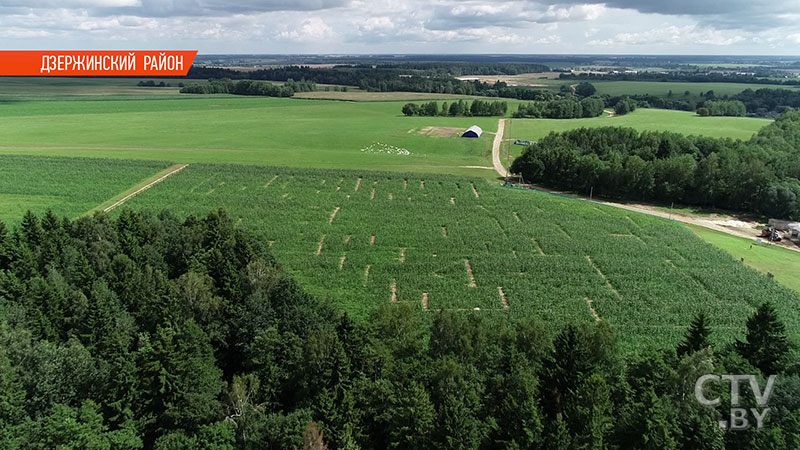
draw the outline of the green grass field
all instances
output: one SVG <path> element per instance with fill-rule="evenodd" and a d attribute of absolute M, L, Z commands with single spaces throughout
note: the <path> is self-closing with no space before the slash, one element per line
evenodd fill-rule
<path fill-rule="evenodd" d="M 119 161 L 103 159 L 49 158 L 40 157 L 0 156 L 0 220 L 13 224 L 18 223 L 28 209 L 40 214 L 51 208 L 57 215 L 74 218 L 91 209 L 106 200 L 169 166 L 168 163 L 153 161 Z"/>
<path fill-rule="evenodd" d="M 736 258 L 744 261 L 745 264 L 763 273 L 772 273 L 777 281 L 795 291 L 800 293 L 800 252 L 790 250 L 771 244 L 763 243 L 759 244 L 755 243 L 755 239 L 747 239 L 692 225 L 686 225 L 697 235 L 716 246 L 721 248 Z"/>
<path fill-rule="evenodd" d="M 335 301 L 352 314 L 362 318 L 379 305 L 393 301 L 413 303 L 422 313 L 426 298 L 428 310 L 455 309 L 535 317 L 549 323 L 593 320 L 592 308 L 616 327 L 627 346 L 676 344 L 695 313 L 704 309 L 711 317 L 717 339 L 739 336 L 748 312 L 766 298 L 776 303 L 790 330 L 800 327 L 800 297 L 768 278 L 737 263 L 731 256 L 705 243 L 674 222 L 538 192 L 504 189 L 480 179 L 434 175 L 426 176 L 354 171 L 325 171 L 225 165 L 193 165 L 130 200 L 126 205 L 136 209 L 170 209 L 184 216 L 224 206 L 239 225 L 260 234 L 278 258 L 313 294 Z"/>
<path fill-rule="evenodd" d="M 476 124 L 488 131 L 496 130 L 497 118 L 404 117 L 401 113 L 402 102 L 358 103 L 288 99 L 229 97 L 188 98 L 177 100 L 131 100 L 24 102 L 0 105 L 0 153 L 123 158 L 128 159 L 167 159 L 181 163 L 207 162 L 232 162 L 248 164 L 341 168 L 363 168 L 469 174 L 477 171 L 458 166 L 488 164 L 492 137 L 489 133 L 480 139 L 435 138 L 417 133 L 424 126 L 466 127 Z M 410 154 L 402 155 L 363 151 L 374 145 L 407 149 Z"/>
<path fill-rule="evenodd" d="M 476 140 L 422 135 L 418 131 L 429 126 L 465 128 L 476 123 L 489 133 L 497 129 L 497 117 L 405 117 L 400 112 L 403 102 L 347 102 L 312 100 L 236 97 L 232 96 L 186 97 L 178 99 L 122 100 L 118 99 L 51 101 L 25 101 L 0 103 L 0 153 L 166 160 L 182 163 L 230 163 L 340 169 L 350 168 L 458 174 L 491 177 L 492 172 L 463 166 L 490 166 L 491 133 Z M 588 126 L 633 126 L 641 130 L 667 130 L 720 136 L 747 137 L 769 121 L 735 118 L 700 118 L 691 113 L 654 110 L 643 110 L 623 117 L 568 120 L 513 119 L 506 133 L 507 138 L 536 139 L 550 132 Z M 387 154 L 374 151 L 376 147 L 407 149 L 408 155 Z M 510 112 L 517 108 L 512 101 Z"/>

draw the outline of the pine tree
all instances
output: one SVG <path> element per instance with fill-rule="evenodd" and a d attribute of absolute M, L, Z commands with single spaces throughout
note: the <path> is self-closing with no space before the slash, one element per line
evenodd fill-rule
<path fill-rule="evenodd" d="M 779 321 L 777 313 L 772 305 L 768 302 L 761 305 L 756 312 L 747 321 L 746 341 L 736 341 L 736 349 L 740 355 L 767 376 L 779 373 L 784 369 L 786 356 L 789 348 L 784 325 Z"/>
<path fill-rule="evenodd" d="M 707 325 L 707 319 L 705 313 L 700 312 L 693 321 L 689 329 L 685 340 L 678 346 L 677 350 L 678 356 L 683 356 L 701 350 L 710 346 L 708 339 L 711 332 Z"/>

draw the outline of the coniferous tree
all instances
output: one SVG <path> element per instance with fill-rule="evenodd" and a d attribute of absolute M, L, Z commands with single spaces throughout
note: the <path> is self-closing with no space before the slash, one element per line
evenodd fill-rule
<path fill-rule="evenodd" d="M 711 332 L 707 325 L 707 319 L 705 313 L 700 312 L 693 321 L 689 329 L 685 340 L 678 346 L 677 350 L 678 356 L 683 356 L 701 350 L 710 346 L 708 338 Z"/>
<path fill-rule="evenodd" d="M 783 371 L 785 364 L 784 360 L 789 350 L 789 346 L 784 325 L 779 319 L 777 313 L 772 305 L 766 301 L 758 309 L 747 321 L 747 329 L 745 341 L 736 341 L 736 348 L 738 353 L 766 376 L 777 374 Z"/>

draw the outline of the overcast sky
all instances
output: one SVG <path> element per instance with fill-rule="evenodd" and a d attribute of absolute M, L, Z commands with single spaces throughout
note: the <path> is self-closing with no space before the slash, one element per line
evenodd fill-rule
<path fill-rule="evenodd" d="M 465 1 L 447 0 L 61 0 L 0 0 L 0 46 L 4 49 L 191 49 L 206 53 L 620 53 L 800 55 L 800 0 L 609 0 L 603 3 L 565 0 L 559 2 L 504 0 Z"/>

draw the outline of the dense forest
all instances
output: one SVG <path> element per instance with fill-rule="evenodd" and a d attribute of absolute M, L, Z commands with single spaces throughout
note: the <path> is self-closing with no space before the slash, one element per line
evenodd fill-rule
<path fill-rule="evenodd" d="M 289 97 L 293 96 L 295 92 L 310 92 L 315 90 L 315 83 L 304 80 L 297 82 L 291 79 L 282 85 L 261 81 L 245 80 L 235 81 L 228 79 L 220 79 L 218 80 L 211 80 L 207 83 L 203 84 L 193 84 L 181 88 L 180 93 L 201 94 L 227 94 L 256 96 L 279 97 Z"/>
<path fill-rule="evenodd" d="M 522 174 L 527 181 L 599 195 L 644 201 L 648 200 L 714 207 L 751 212 L 777 218 L 800 220 L 800 111 L 789 111 L 746 142 L 661 132 L 638 132 L 632 129 L 617 128 L 578 129 L 559 134 L 553 133 L 526 149 L 511 167 L 512 172 Z"/>
<path fill-rule="evenodd" d="M 115 220 L 101 214 L 72 221 L 47 213 L 41 218 L 29 213 L 13 232 L 0 223 L 0 449 L 142 449 L 556 449 L 791 449 L 800 447 L 800 380 L 797 354 L 772 306 L 764 303 L 749 319 L 741 341 L 713 344 L 713 323 L 698 315 L 680 346 L 624 354 L 617 346 L 612 328 L 606 322 L 584 323 L 554 330 L 537 321 L 449 311 L 426 315 L 409 305 L 387 304 L 363 322 L 352 320 L 332 306 L 308 295 L 286 274 L 257 239 L 241 231 L 223 211 L 180 219 L 167 212 L 156 215 L 125 210 Z M 702 406 L 693 396 L 697 377 L 708 374 L 778 375 L 764 429 L 723 432 L 716 422 L 730 417 L 730 398 L 725 394 L 717 407 Z M 754 408 L 752 392 L 742 385 L 742 398 Z"/>

